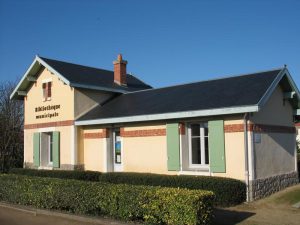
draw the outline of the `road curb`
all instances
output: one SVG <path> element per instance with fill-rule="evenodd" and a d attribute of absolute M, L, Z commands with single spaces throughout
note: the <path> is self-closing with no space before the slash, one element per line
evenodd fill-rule
<path fill-rule="evenodd" d="M 129 222 L 127 223 L 110 219 L 97 217 L 92 217 L 81 215 L 77 215 L 66 213 L 55 211 L 46 210 L 33 208 L 28 206 L 19 205 L 15 205 L 6 203 L 0 202 L 0 207 L 16 210 L 22 212 L 31 214 L 35 216 L 42 215 L 59 217 L 61 218 L 73 220 L 81 222 L 84 222 L 104 225 L 140 225 L 139 223 Z"/>
<path fill-rule="evenodd" d="M 29 213 L 34 215 L 35 217 L 36 215 L 36 210 L 21 206 L 22 205 L 11 205 L 6 203 L 2 203 L 1 201 L 0 206 L 1 207 L 11 209 L 19 211 L 26 213 Z"/>

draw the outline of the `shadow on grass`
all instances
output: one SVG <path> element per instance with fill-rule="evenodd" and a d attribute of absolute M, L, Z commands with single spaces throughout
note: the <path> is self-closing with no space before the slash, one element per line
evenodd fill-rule
<path fill-rule="evenodd" d="M 218 209 L 214 209 L 214 215 L 215 215 L 212 221 L 212 224 L 215 225 L 231 225 L 236 224 L 243 221 L 252 216 L 256 214 L 252 212 L 242 211 L 237 211 L 224 209 L 216 208 Z"/>

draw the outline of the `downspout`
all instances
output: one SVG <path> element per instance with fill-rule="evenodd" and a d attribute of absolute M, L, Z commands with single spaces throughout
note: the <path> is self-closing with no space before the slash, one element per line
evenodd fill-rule
<path fill-rule="evenodd" d="M 246 201 L 249 202 L 250 200 L 249 180 L 249 168 L 248 151 L 248 124 L 249 114 L 247 113 L 245 113 L 244 118 L 244 142 L 245 160 L 245 172 L 246 190 Z"/>

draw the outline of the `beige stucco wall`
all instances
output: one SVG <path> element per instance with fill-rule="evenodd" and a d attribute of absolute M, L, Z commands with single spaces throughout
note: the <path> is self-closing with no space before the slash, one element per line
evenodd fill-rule
<path fill-rule="evenodd" d="M 174 174 L 176 172 L 168 171 L 167 164 L 167 147 L 166 136 L 150 136 L 146 137 L 122 137 L 123 151 L 123 170 L 126 172 L 146 172 L 151 173 L 170 174 Z M 141 130 L 162 129 L 166 129 L 166 124 L 144 125 L 142 124 L 123 128 L 126 131 Z"/>
<path fill-rule="evenodd" d="M 228 177 L 237 179 L 241 180 L 245 180 L 245 159 L 244 138 L 244 132 L 235 132 L 233 133 L 225 133 L 225 148 L 226 168 L 226 172 L 224 173 L 214 173 L 214 176 Z"/>
<path fill-rule="evenodd" d="M 87 170 L 98 171 L 102 172 L 105 170 L 104 165 L 104 156 L 103 158 L 104 150 L 106 149 L 103 148 L 105 139 L 84 139 L 84 143 L 83 160 L 84 169 Z"/>
<path fill-rule="evenodd" d="M 261 133 L 261 143 L 254 143 L 254 168 L 255 178 L 264 178 L 285 173 L 288 173 L 295 170 L 295 144 L 296 134 L 286 133 Z M 273 125 L 285 126 L 294 127 L 293 116 L 293 108 L 288 100 L 283 100 L 283 91 L 278 86 L 272 95 L 269 100 L 260 112 L 254 114 L 250 119 L 252 122 L 257 123 Z"/>
<path fill-rule="evenodd" d="M 150 137 L 131 137 L 123 138 L 123 161 L 124 165 L 123 167 L 125 172 L 146 172 L 151 173 L 170 174 L 175 173 L 168 171 L 167 165 L 167 153 L 166 140 L 166 136 L 154 136 Z"/>
<path fill-rule="evenodd" d="M 31 124 L 51 122 L 55 121 L 74 120 L 74 90 L 71 86 L 66 85 L 55 75 L 50 73 L 47 69 L 43 69 L 37 79 L 36 83 L 32 85 L 27 94 L 27 96 L 24 100 L 25 108 L 25 124 Z M 44 80 L 52 80 L 52 93 L 51 100 L 45 101 L 43 99 L 43 93 L 42 84 Z M 35 107 L 45 106 L 49 105 L 60 105 L 60 108 L 56 110 L 49 110 L 45 111 L 35 112 Z M 50 118 L 49 117 L 36 119 L 36 115 L 42 115 L 45 113 L 53 113 L 58 112 L 58 116 Z"/>
<path fill-rule="evenodd" d="M 60 164 L 70 165 L 71 163 L 71 144 L 72 146 L 71 140 L 69 135 L 71 132 L 72 126 L 63 126 L 65 127 L 46 128 L 34 129 L 30 129 L 24 130 L 24 163 L 33 163 L 33 134 L 36 132 L 42 132 L 59 131 L 60 133 Z"/>
<path fill-rule="evenodd" d="M 103 129 L 95 127 L 93 128 L 88 127 L 84 127 L 78 132 L 78 136 L 82 137 L 80 142 L 79 140 L 79 145 L 77 149 L 78 155 L 78 164 L 83 165 L 85 170 L 98 171 L 102 172 L 106 171 L 104 159 L 107 148 L 106 144 L 107 140 L 106 138 L 84 138 L 84 134 L 87 133 L 99 133 L 103 132 Z"/>

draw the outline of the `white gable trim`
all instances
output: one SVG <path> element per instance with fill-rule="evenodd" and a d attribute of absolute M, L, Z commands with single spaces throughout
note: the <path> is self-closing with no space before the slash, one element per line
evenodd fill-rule
<path fill-rule="evenodd" d="M 16 88 L 15 88 L 10 96 L 10 100 L 11 99 L 15 96 L 16 93 L 17 95 L 17 92 L 20 86 L 27 77 L 29 73 L 32 69 L 33 67 L 37 62 L 37 57 L 36 55 L 35 59 L 25 73 L 20 81 L 17 85 Z"/>
<path fill-rule="evenodd" d="M 52 73 L 57 75 L 65 84 L 70 85 L 69 79 L 68 81 L 63 75 L 62 75 L 49 65 L 43 60 L 39 57 L 37 55 L 37 61 L 46 68 Z"/>
<path fill-rule="evenodd" d="M 50 72 L 55 74 L 66 84 L 70 85 L 70 82 L 63 76 L 50 66 L 38 56 L 36 56 L 34 60 L 23 76 L 22 78 L 10 96 L 10 100 L 11 99 L 16 95 L 18 94 L 18 91 L 22 83 L 26 80 L 31 81 L 32 75 L 33 74 L 30 74 L 31 71 L 36 64 L 39 64 L 43 66 L 49 70 Z M 27 79 L 28 78 L 30 79 Z"/>
<path fill-rule="evenodd" d="M 279 83 L 285 75 L 286 75 L 290 84 L 292 88 L 295 92 L 299 102 L 300 100 L 300 94 L 298 89 L 287 68 L 283 68 L 279 73 L 270 86 L 266 92 L 260 100 L 258 104 L 259 108 L 263 107 L 269 99 L 278 85 Z"/>

